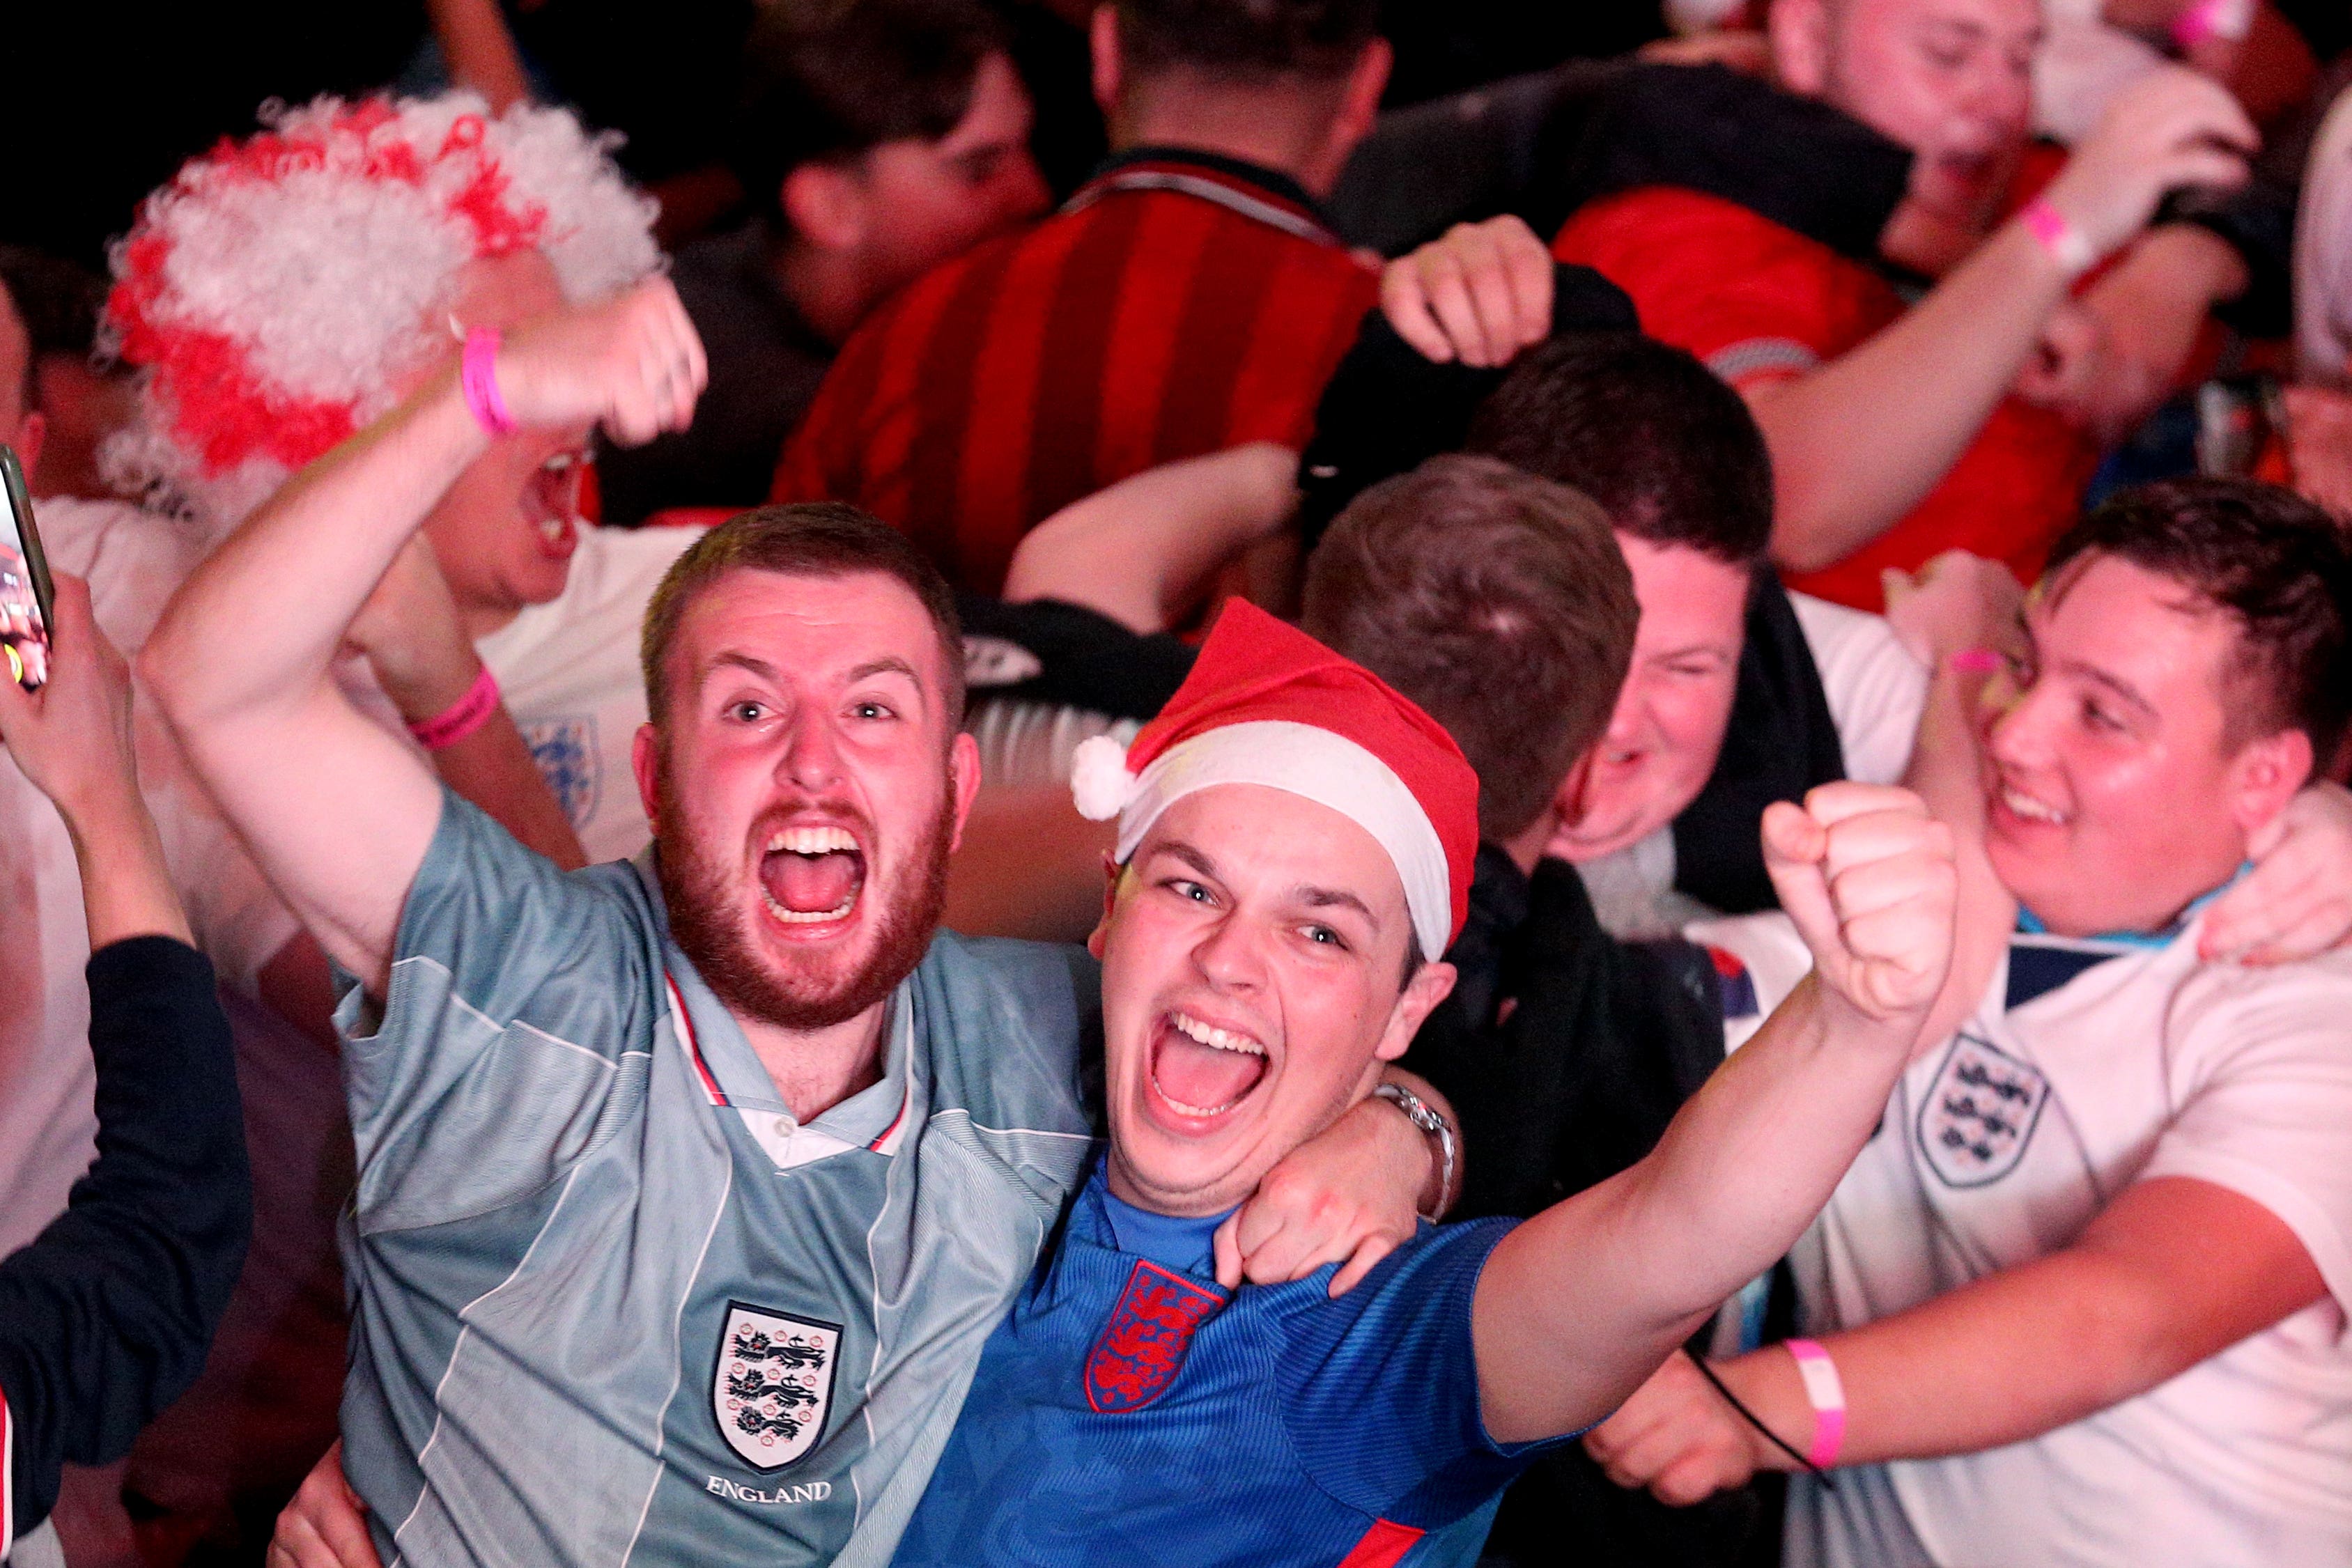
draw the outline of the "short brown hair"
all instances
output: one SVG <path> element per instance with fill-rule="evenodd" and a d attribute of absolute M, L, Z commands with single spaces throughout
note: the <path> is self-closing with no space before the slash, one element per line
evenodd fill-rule
<path fill-rule="evenodd" d="M 2066 531 L 2051 549 L 2043 580 L 2063 594 L 2069 568 L 2095 555 L 2116 558 L 2178 582 L 2203 603 L 2230 616 L 2239 633 L 2239 654 L 2230 674 L 2248 695 L 2226 694 L 2231 717 L 2228 735 L 2238 743 L 2293 727 L 2308 735 L 2318 768 L 2329 766 L 2352 718 L 2352 552 L 2344 529 L 2323 508 L 2285 488 L 2246 480 L 2191 477 L 2147 485 L 2115 494 Z"/>
<path fill-rule="evenodd" d="M 938 142 L 958 127 L 970 109 L 976 77 L 984 59 L 1011 48 L 1011 29 L 981 0 L 761 0 L 743 47 L 743 79 L 730 128 L 728 161 L 755 207 L 773 221 L 781 220 L 780 190 L 785 177 L 805 163 L 854 159 L 886 142 L 912 140 Z"/>
<path fill-rule="evenodd" d="M 952 591 L 934 565 L 901 533 L 856 507 L 835 501 L 767 506 L 739 515 L 704 535 L 672 564 L 648 601 L 642 630 L 641 662 L 650 718 L 657 729 L 665 726 L 669 704 L 666 665 L 670 646 L 692 601 L 721 579 L 738 570 L 761 570 L 789 576 L 835 579 L 866 573 L 886 575 L 904 584 L 921 602 L 937 629 L 942 670 L 942 698 L 950 736 L 961 727 L 964 693 L 961 624 Z"/>
<path fill-rule="evenodd" d="M 1763 434 L 1740 396 L 1687 351 L 1631 331 L 1554 338 L 1521 354 L 1475 417 L 1465 446 L 1580 490 L 1606 510 L 1617 528 L 1654 545 L 1693 549 L 1727 564 L 1750 570 L 1764 559 L 1775 517 L 1772 466 Z"/>
<path fill-rule="evenodd" d="M 1370 669 L 1430 714 L 1452 734 L 1480 778 L 1480 831 L 1490 841 L 1514 838 L 1537 820 L 1575 763 L 1603 732 L 1628 670 L 1639 612 L 1630 574 L 1605 513 L 1584 495 L 1488 458 L 1449 454 L 1365 490 L 1339 515 L 1308 564 L 1304 623 L 1309 633 Z"/>
<path fill-rule="evenodd" d="M 1378 35 L 1379 0 L 1115 0 L 1121 57 L 1130 70 L 1146 76 L 1181 67 L 1213 80 L 1252 82 L 1289 77 L 1325 80 L 1345 77 Z"/>

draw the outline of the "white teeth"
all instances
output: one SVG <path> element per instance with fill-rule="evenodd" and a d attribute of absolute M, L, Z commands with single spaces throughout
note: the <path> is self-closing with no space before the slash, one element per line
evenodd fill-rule
<path fill-rule="evenodd" d="M 2066 819 L 2062 811 L 2014 789 L 2003 789 L 2002 800 L 2012 814 L 2029 821 L 2062 824 Z"/>
<path fill-rule="evenodd" d="M 1263 1057 L 1266 1054 L 1263 1046 L 1253 1039 L 1208 1025 L 1180 1012 L 1171 1013 L 1171 1022 L 1178 1031 L 1201 1043 L 1216 1049 Z"/>
<path fill-rule="evenodd" d="M 1168 1095 L 1162 1087 L 1160 1092 L 1162 1098 L 1171 1107 L 1181 1113 L 1195 1117 L 1205 1118 L 1221 1114 L 1239 1103 L 1238 1098 L 1221 1106 L 1206 1108 L 1193 1106 Z M 1159 1085 L 1155 1075 L 1154 1085 Z"/>
<path fill-rule="evenodd" d="M 834 910 L 818 912 L 803 912 L 790 910 L 763 892 L 762 897 L 768 911 L 773 917 L 784 924 L 814 924 L 845 918 L 855 906 L 857 898 L 855 894 Z"/>
<path fill-rule="evenodd" d="M 856 852 L 858 846 L 854 837 L 845 830 L 830 826 L 810 826 L 782 830 L 772 835 L 766 847 L 768 852 L 791 852 L 814 856 L 839 851 Z"/>

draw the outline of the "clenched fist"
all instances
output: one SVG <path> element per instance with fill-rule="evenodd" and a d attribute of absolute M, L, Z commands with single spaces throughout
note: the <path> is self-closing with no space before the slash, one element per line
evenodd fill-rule
<path fill-rule="evenodd" d="M 545 428 L 601 424 L 612 439 L 625 445 L 643 444 L 664 432 L 686 429 L 709 373 L 702 344 L 667 278 L 654 278 L 599 305 L 559 310 L 527 323 L 508 337 L 496 355 L 495 376 L 509 413 L 521 426 Z"/>
<path fill-rule="evenodd" d="M 1910 790 L 1841 781 L 1809 791 L 1802 807 L 1775 802 L 1762 818 L 1763 851 L 1780 904 L 1811 949 L 1825 997 L 1847 1006 L 1875 1026 L 1916 1031 L 1943 986 L 1952 955 L 1958 883 L 1951 834 Z"/>

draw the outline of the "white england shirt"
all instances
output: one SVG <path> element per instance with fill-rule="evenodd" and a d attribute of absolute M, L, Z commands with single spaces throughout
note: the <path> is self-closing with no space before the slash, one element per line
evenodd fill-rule
<path fill-rule="evenodd" d="M 1834 1494 L 1806 1482 L 1792 1492 L 1787 1560 L 1791 1566 L 2077 1564 L 2103 1568 L 2235 1564 L 2307 1568 L 2352 1563 L 2352 954 L 2261 970 L 2198 960 L 2195 922 L 2162 946 L 2018 937 L 1968 1026 L 1916 1060 L 1896 1086 L 1882 1124 L 1791 1257 L 1806 1332 L 1824 1334 L 1899 1312 L 1979 1278 L 2067 1247 L 2107 1202 L 2136 1181 L 2181 1176 L 2216 1184 L 2263 1206 L 2294 1231 L 2326 1281 L 2328 1298 L 2140 1396 L 2035 1439 L 1978 1454 L 1842 1471 Z M 1699 923 L 1690 936 L 1740 956 L 1768 1009 L 1810 965 L 1783 915 Z M 2037 1375 L 2032 1363 L 1981 1368 L 1984 1379 L 2019 1385 Z M 1753 1016 L 1727 1027 L 1735 1044 L 1756 1026 Z"/>

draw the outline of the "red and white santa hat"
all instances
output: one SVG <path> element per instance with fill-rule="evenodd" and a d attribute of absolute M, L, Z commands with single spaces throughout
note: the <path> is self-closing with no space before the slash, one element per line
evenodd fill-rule
<path fill-rule="evenodd" d="M 1244 601 L 1227 603 L 1185 681 L 1163 710 L 1123 750 L 1113 737 L 1096 737 L 1080 745 L 1074 760 L 1073 789 L 1079 812 L 1094 821 L 1119 819 L 1116 859 L 1125 863 L 1159 816 L 1182 797 L 1216 784 L 1246 783 L 1278 789 L 1329 807 L 1360 824 L 1387 851 L 1399 873 L 1422 955 L 1433 960 L 1445 951 L 1463 924 L 1478 840 L 1476 777 L 1450 736 L 1421 709 L 1365 669 Z"/>

